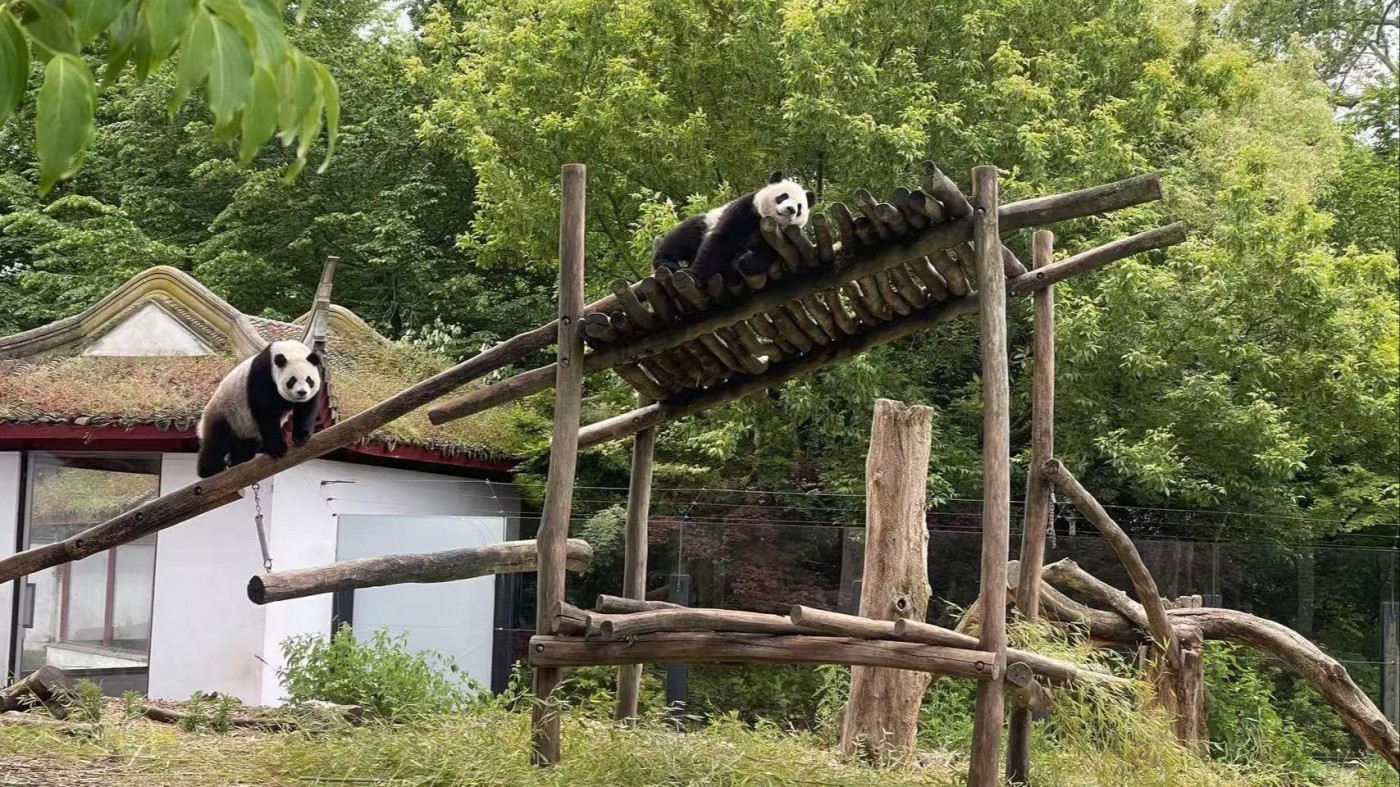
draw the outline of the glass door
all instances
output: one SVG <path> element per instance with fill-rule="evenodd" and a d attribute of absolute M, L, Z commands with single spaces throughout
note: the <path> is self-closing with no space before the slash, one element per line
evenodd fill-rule
<path fill-rule="evenodd" d="M 76 679 L 88 678 L 102 685 L 105 693 L 115 695 L 131 689 L 145 693 L 151 627 L 156 538 L 151 535 L 112 550 L 32 574 L 22 580 L 19 615 L 18 662 L 21 676 L 47 665 L 59 666 Z M 28 479 L 23 544 L 27 549 L 57 542 L 159 496 L 160 455 L 84 455 L 35 452 L 27 456 Z"/>

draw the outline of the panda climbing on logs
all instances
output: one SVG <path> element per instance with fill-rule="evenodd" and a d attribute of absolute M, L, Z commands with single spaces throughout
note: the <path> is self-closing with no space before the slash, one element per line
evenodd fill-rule
<path fill-rule="evenodd" d="M 219 384 L 204 411 L 198 427 L 199 445 L 197 472 L 201 478 L 207 478 L 228 468 L 248 461 L 260 452 L 276 457 L 284 456 L 288 448 L 282 425 L 291 415 L 293 443 L 300 446 L 308 440 L 315 426 L 322 383 L 322 362 L 319 354 L 296 340 L 273 341 L 257 354 L 239 363 Z"/>
<path fill-rule="evenodd" d="M 773 218 L 780 231 L 787 226 L 806 227 L 816 195 L 775 171 L 764 187 L 705 213 L 689 217 L 667 234 L 654 250 L 653 268 L 667 267 L 678 271 L 688 262 L 687 272 L 698 282 L 704 283 L 717 273 L 726 275 L 735 259 L 746 252 L 752 252 L 742 263 L 742 274 L 765 273 L 779 256 L 765 240 L 760 229 L 761 218 Z"/>

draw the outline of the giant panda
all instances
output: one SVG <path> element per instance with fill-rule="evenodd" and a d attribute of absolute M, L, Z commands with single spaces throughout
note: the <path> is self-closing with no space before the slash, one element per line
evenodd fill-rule
<path fill-rule="evenodd" d="M 764 187 L 705 213 L 689 217 L 668 233 L 654 249 L 653 268 L 668 267 L 676 271 L 689 262 L 688 272 L 699 282 L 705 282 L 716 273 L 728 273 L 730 264 L 744 252 L 753 252 L 743 263 L 744 273 L 765 272 L 779 257 L 763 238 L 759 223 L 763 217 L 772 217 L 781 229 L 789 225 L 806 227 L 816 195 L 775 171 Z"/>
<path fill-rule="evenodd" d="M 318 395 L 322 386 L 322 362 L 319 354 L 294 339 L 271 342 L 257 354 L 241 362 L 220 382 L 204 411 L 198 426 L 199 446 L 197 474 L 205 478 L 252 459 L 258 451 L 273 457 L 282 457 L 288 449 L 282 426 L 291 414 L 293 442 L 298 446 L 305 443 L 313 431 L 319 409 Z"/>

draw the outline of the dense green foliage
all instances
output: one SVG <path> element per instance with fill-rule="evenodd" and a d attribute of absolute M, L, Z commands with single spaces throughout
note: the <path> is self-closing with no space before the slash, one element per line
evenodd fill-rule
<path fill-rule="evenodd" d="M 549 317 L 558 165 L 578 159 L 589 163 L 590 287 L 646 271 L 651 240 L 685 213 L 722 202 L 778 166 L 816 187 L 825 202 L 907 181 L 916 162 L 931 156 L 956 175 L 985 160 L 1001 166 L 1007 199 L 1062 190 L 1154 169 L 1166 172 L 1167 204 L 1054 228 L 1065 253 L 1176 217 L 1191 221 L 1195 237 L 1185 248 L 1134 260 L 1060 288 L 1060 452 L 1109 502 L 1307 514 L 1355 528 L 1400 519 L 1393 469 L 1400 460 L 1396 425 L 1396 84 L 1381 66 L 1343 75 L 1321 31 L 1356 15 L 1356 35 L 1371 29 L 1350 0 L 1289 27 L 1284 0 L 1219 8 L 1160 0 L 1113 5 L 1022 0 L 990 5 L 772 2 L 728 4 L 517 0 L 413 7 L 422 40 L 406 38 L 373 0 L 314 5 L 288 40 L 339 76 L 345 104 L 336 166 L 287 185 L 295 153 L 266 149 L 242 167 L 240 151 L 214 134 L 220 117 L 196 99 L 182 103 L 172 124 L 166 110 L 179 68 L 119 78 L 98 104 L 99 128 L 83 171 L 56 201 L 33 196 L 41 175 L 28 146 L 5 147 L 0 185 L 0 330 L 23 330 L 75 311 L 149 263 L 183 266 L 244 310 L 288 319 L 304 309 L 324 255 L 343 257 L 336 297 L 393 338 L 410 338 L 459 355 Z M 869 403 L 878 393 L 938 407 L 931 488 L 936 498 L 977 496 L 979 483 L 976 331 L 964 320 L 788 387 L 777 400 L 741 403 L 664 431 L 662 480 L 722 486 L 851 488 L 859 483 Z M 630 403 L 624 387 L 606 378 L 595 382 L 588 414 L 604 415 Z M 626 452 L 611 447 L 590 455 L 587 478 L 616 484 Z M 1016 413 L 1025 412 L 1027 356 L 1015 354 Z M 1338 115 L 1328 81 L 1349 80 L 1351 111 Z M 1013 309 L 1015 347 L 1029 330 L 1025 307 Z M 8 127 L 26 135 L 34 117 L 25 109 Z M 1327 534 L 1300 528 L 1265 535 L 1287 539 Z M 546 419 L 522 420 L 521 428 L 547 432 Z M 1017 417 L 1015 441 L 1024 448 L 1027 423 Z M 1027 237 L 1009 240 L 1025 257 Z"/>
<path fill-rule="evenodd" d="M 575 159 L 590 163 L 590 281 L 596 286 L 645 271 L 651 239 L 684 214 L 728 199 L 777 166 L 817 187 L 824 201 L 848 200 L 854 188 L 888 189 L 929 156 L 956 174 L 983 160 L 999 163 L 1008 198 L 1063 190 L 1156 168 L 1166 171 L 1167 205 L 1055 228 L 1069 252 L 1174 217 L 1189 219 L 1196 234 L 1187 247 L 1131 261 L 1061 288 L 1059 450 L 1102 497 L 1119 502 L 1309 514 L 1354 526 L 1397 520 L 1396 231 L 1393 80 L 1380 83 L 1355 116 L 1365 130 L 1339 122 L 1315 56 L 1300 46 L 1265 48 L 1221 34 L 1241 21 L 1177 2 L 1070 3 L 1023 0 L 1001 4 L 612 3 L 516 1 L 498 4 L 462 3 L 430 11 L 419 76 L 439 97 L 423 122 L 423 135 L 473 161 L 478 173 L 478 212 L 465 242 L 481 264 L 522 265 L 551 255 L 557 167 Z M 858 484 L 870 402 L 877 393 L 938 406 L 931 490 L 940 497 L 977 495 L 979 418 L 975 332 L 962 322 L 787 387 L 779 402 L 742 403 L 667 430 L 663 456 L 689 456 L 690 466 L 664 469 L 691 484 L 848 488 Z M 1017 414 L 1026 412 L 1026 355 L 1016 354 Z M 1014 340 L 1026 336 L 1025 308 L 1017 307 Z"/>
<path fill-rule="evenodd" d="M 343 103 L 334 165 L 288 184 L 286 175 L 330 153 L 314 129 L 293 149 L 239 145 L 230 135 L 236 105 L 213 87 L 182 101 L 194 72 L 176 62 L 118 75 L 91 97 L 81 72 L 101 74 L 102 47 L 49 60 L 76 88 L 22 86 L 5 71 L 0 102 L 20 102 L 0 150 L 0 334 L 31 328 L 79 311 L 134 273 L 156 263 L 185 268 L 245 312 L 291 319 L 307 307 L 325 256 L 342 257 L 335 297 L 386 334 L 461 356 L 552 317 L 560 164 L 589 164 L 588 283 L 593 294 L 647 271 L 652 240 L 682 217 L 751 189 L 772 168 L 800 177 L 828 203 L 909 182 L 919 161 L 931 157 L 962 183 L 973 164 L 997 163 L 1008 201 L 1160 169 L 1169 195 L 1164 204 L 1054 227 L 1062 255 L 1176 218 L 1192 224 L 1188 245 L 1124 262 L 1059 287 L 1058 451 L 1106 503 L 1279 514 L 1227 520 L 1216 537 L 1289 542 L 1353 530 L 1393 536 L 1400 516 L 1400 327 L 1396 299 L 1400 222 L 1400 109 L 1386 43 L 1394 40 L 1394 2 L 999 0 L 995 3 L 777 0 L 464 0 L 410 5 L 411 35 L 378 0 L 314 3 L 286 40 L 335 75 Z M 662 430 L 658 486 L 859 491 L 870 411 L 877 394 L 936 407 L 930 489 L 935 502 L 979 496 L 980 371 L 975 324 L 965 319 L 790 385 L 774 398 L 741 402 Z M 1345 748 L 1303 690 L 1224 650 L 1212 672 L 1220 756 L 1277 763 Z M 819 719 L 826 708 L 820 671 L 695 672 L 696 711 L 709 715 L 748 695 L 745 718 Z M 1359 610 L 1346 583 L 1318 590 L 1319 629 L 1342 655 L 1374 647 L 1373 609 Z M 1013 438 L 1022 474 L 1028 437 L 1028 308 L 1012 307 Z M 61 124 L 61 144 L 86 149 L 82 170 L 45 198 L 55 157 L 27 141 Z M 629 450 L 621 443 L 586 453 L 579 483 L 615 487 L 624 481 Z M 599 577 L 615 578 L 622 520 L 617 509 L 588 522 Z M 96 135 L 50 117 L 40 100 L 46 88 L 95 106 Z M 630 392 L 613 377 L 591 379 L 585 416 L 597 418 L 633 405 Z M 512 424 L 541 445 L 549 430 L 547 395 Z M 0 17 L 0 68 L 15 61 L 16 40 Z M 316 662 L 359 656 L 338 639 Z M 577 682 L 578 692 L 600 698 L 605 684 Z M 238 3 L 199 4 L 220 19 Z M 1028 237 L 1007 239 L 1027 259 Z M 1265 713 L 1264 688 L 1282 704 Z"/>
<path fill-rule="evenodd" d="M 285 665 L 278 672 L 288 701 L 294 703 L 316 700 L 364 707 L 382 719 L 396 721 L 463 710 L 476 692 L 464 682 L 455 663 L 440 654 L 409 651 L 405 636 L 394 637 L 381 629 L 362 642 L 348 626 L 340 628 L 330 639 L 319 636 L 292 637 L 282 644 Z"/>
<path fill-rule="evenodd" d="M 44 73 L 33 107 L 34 136 L 39 165 L 39 192 L 44 193 L 79 170 L 93 141 L 99 86 L 84 52 L 103 54 L 103 87 L 112 84 L 131 66 L 137 80 L 144 80 L 178 50 L 179 56 L 168 104 L 172 116 L 191 93 L 199 88 L 215 121 L 213 131 L 220 140 L 241 137 L 239 155 L 247 163 L 275 133 L 284 145 L 297 144 L 297 156 L 287 175 L 293 179 L 307 162 L 307 154 L 325 126 L 327 131 L 326 166 L 336 143 L 340 108 L 337 84 L 327 67 L 288 42 L 284 28 L 293 15 L 282 0 L 25 0 L 0 7 L 0 122 L 12 116 L 25 97 L 31 75 L 31 54 Z M 309 5 L 301 2 L 297 20 L 302 20 Z"/>

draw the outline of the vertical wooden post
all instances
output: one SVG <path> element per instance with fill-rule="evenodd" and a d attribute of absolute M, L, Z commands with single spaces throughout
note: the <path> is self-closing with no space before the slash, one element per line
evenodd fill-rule
<path fill-rule="evenodd" d="M 1009 398 L 1005 284 L 998 219 L 998 173 L 994 166 L 978 166 L 973 170 L 974 248 L 978 279 L 984 421 L 982 458 L 984 478 L 980 602 L 982 611 L 979 648 L 996 654 L 999 678 L 978 683 L 972 750 L 968 781 L 969 787 L 995 787 L 1000 781 L 1000 745 L 1004 718 L 1005 670 L 1006 630 L 1006 566 L 1009 556 L 1010 485 Z"/>
<path fill-rule="evenodd" d="M 904 618 L 924 622 L 930 593 L 927 570 L 928 529 L 926 518 L 926 491 L 931 439 L 932 409 L 879 398 L 875 403 L 867 466 L 867 523 L 860 614 L 870 619 L 892 621 Z M 920 706 L 930 681 L 930 674 L 894 669 L 855 666 L 851 668 L 850 696 L 842 727 L 842 750 L 848 754 L 859 752 L 882 764 L 913 756 Z"/>
<path fill-rule="evenodd" d="M 1031 458 L 1028 476 L 1016 606 L 1028 622 L 1039 620 L 1040 584 L 1053 503 L 1051 486 L 1039 470 L 1041 463 L 1053 456 L 1055 361 L 1054 285 L 1036 291 L 1033 297 L 1034 333 Z M 1019 705 L 1012 709 L 1007 757 L 1007 779 L 1011 784 L 1029 785 L 1031 712 Z M 1032 268 L 1041 268 L 1053 262 L 1054 234 L 1047 229 L 1034 233 Z"/>
<path fill-rule="evenodd" d="M 1296 558 L 1297 564 L 1298 608 L 1296 622 L 1293 629 L 1309 639 L 1313 636 L 1315 588 L 1315 571 L 1314 548 L 1310 545 L 1300 551 Z"/>
<path fill-rule="evenodd" d="M 550 634 L 549 619 L 557 605 L 565 600 L 566 544 L 577 460 L 579 423 L 583 378 L 583 345 L 580 327 L 583 305 L 585 242 L 585 167 L 581 164 L 564 165 L 561 176 L 562 206 L 560 229 L 560 281 L 558 304 L 557 364 L 554 425 L 543 512 L 537 540 L 538 559 L 537 634 Z M 558 705 L 554 693 L 561 677 L 559 668 L 536 668 L 534 675 L 534 689 L 537 700 L 532 716 L 533 759 L 536 766 L 558 763 L 561 749 Z"/>
<path fill-rule="evenodd" d="M 653 459 L 656 436 L 656 427 L 639 431 L 634 439 L 625 534 L 623 597 L 645 600 L 648 551 L 648 521 L 653 472 Z M 637 718 L 642 664 L 620 666 L 618 670 L 618 698 L 615 719 L 619 721 L 631 721 Z M 651 403 L 639 395 L 639 407 Z"/>

